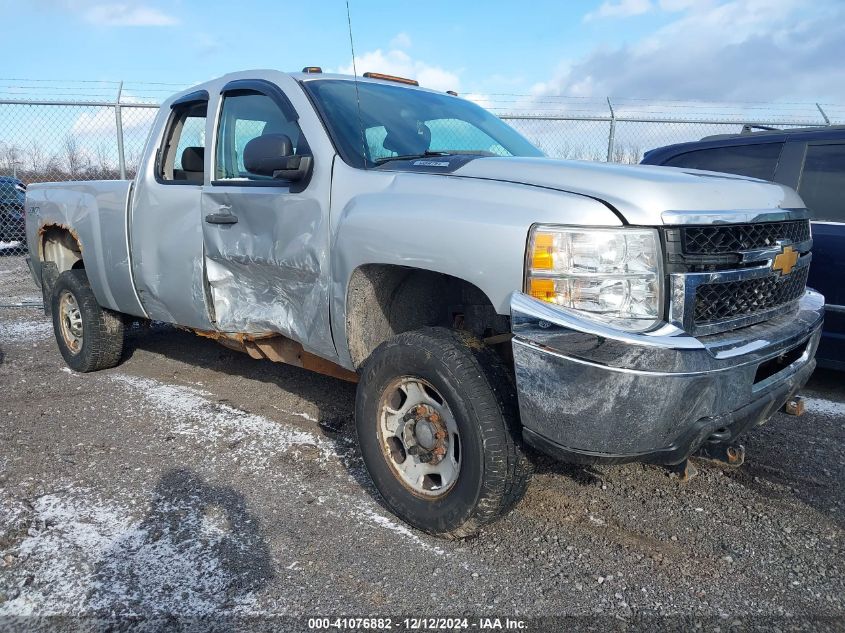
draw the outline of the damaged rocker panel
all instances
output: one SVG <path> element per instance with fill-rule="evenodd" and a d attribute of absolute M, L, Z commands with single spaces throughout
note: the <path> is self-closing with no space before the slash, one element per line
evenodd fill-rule
<path fill-rule="evenodd" d="M 265 359 L 298 367 L 343 380 L 348 382 L 357 383 L 359 378 L 357 373 L 305 350 L 301 344 L 287 337 L 276 334 L 257 335 L 246 333 L 228 333 L 187 328 L 182 328 L 194 333 L 199 336 L 211 339 L 230 349 L 246 353 L 254 359 Z"/>

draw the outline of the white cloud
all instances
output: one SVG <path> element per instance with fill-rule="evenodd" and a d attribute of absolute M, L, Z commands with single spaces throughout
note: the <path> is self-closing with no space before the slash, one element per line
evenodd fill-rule
<path fill-rule="evenodd" d="M 109 3 L 105 4 L 96 4 L 85 9 L 82 15 L 85 21 L 98 26 L 170 26 L 179 23 L 175 17 L 155 8 L 136 4 L 120 3 Z"/>
<path fill-rule="evenodd" d="M 652 10 L 653 6 L 650 0 L 605 0 L 596 11 L 589 13 L 584 17 L 584 21 L 590 21 L 595 19 L 610 18 L 621 18 L 644 14 Z"/>
<path fill-rule="evenodd" d="M 657 10 L 668 12 L 677 12 L 686 10 L 694 6 L 704 7 L 712 4 L 713 0 L 656 0 L 656 2 L 649 0 L 607 0 L 600 5 L 598 9 L 585 15 L 583 20 L 587 22 L 598 19 L 613 18 L 623 18 L 641 15 Z"/>
<path fill-rule="evenodd" d="M 689 2 L 685 0 L 662 0 L 666 9 L 680 12 L 674 20 L 638 41 L 613 48 L 597 48 L 585 56 L 562 66 L 551 79 L 536 85 L 532 92 L 537 95 L 559 95 L 637 97 L 656 99 L 682 99 L 775 101 L 779 100 L 810 101 L 845 98 L 845 66 L 840 62 L 845 54 L 845 4 L 830 0 L 817 2 L 811 8 L 800 0 L 742 0 Z"/>
<path fill-rule="evenodd" d="M 386 51 L 378 49 L 356 56 L 355 62 L 360 75 L 368 71 L 388 74 L 415 79 L 424 87 L 442 91 L 449 90 L 459 90 L 460 84 L 458 73 L 414 59 L 405 52 L 394 48 Z M 342 67 L 337 71 L 343 74 L 353 74 L 353 66 L 350 62 L 348 66 Z"/>
<path fill-rule="evenodd" d="M 37 5 L 48 11 L 62 10 L 92 25 L 109 27 L 116 26 L 170 26 L 180 23 L 176 17 L 164 11 L 149 5 L 149 3 L 142 0 L 131 2 L 105 2 L 101 0 L 35 0 Z"/>
<path fill-rule="evenodd" d="M 412 44 L 412 40 L 408 34 L 404 32 L 399 32 L 390 42 L 390 47 L 393 49 L 406 49 L 411 48 Z"/>
<path fill-rule="evenodd" d="M 105 138 L 114 139 L 116 132 L 116 121 L 114 108 L 96 107 L 80 113 L 76 118 L 71 128 L 71 135 L 84 137 L 101 136 Z M 157 114 L 157 109 L 149 107 L 131 107 L 133 103 L 150 103 L 127 92 L 123 92 L 121 96 L 121 102 L 124 106 L 122 120 L 124 132 L 131 133 L 141 130 L 146 130 L 150 128 Z"/>
<path fill-rule="evenodd" d="M 98 108 L 94 110 L 83 112 L 78 115 L 71 128 L 71 134 L 75 136 L 90 135 L 98 135 L 109 134 L 113 137 L 116 132 L 116 122 L 114 112 L 111 108 Z"/>
<path fill-rule="evenodd" d="M 658 0 L 658 5 L 661 10 L 672 12 L 682 11 L 692 7 L 696 4 L 703 4 L 705 0 Z"/>
<path fill-rule="evenodd" d="M 490 110 L 488 109 L 496 108 L 498 104 L 494 96 L 478 93 L 467 93 L 460 96 L 463 98 L 472 101 L 484 108 Z"/>

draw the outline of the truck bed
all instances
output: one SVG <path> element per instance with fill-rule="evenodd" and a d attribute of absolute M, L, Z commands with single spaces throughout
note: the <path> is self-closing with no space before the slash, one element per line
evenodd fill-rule
<path fill-rule="evenodd" d="M 145 315 L 133 287 L 128 237 L 128 211 L 133 182 L 128 180 L 109 180 L 105 181 L 75 181 L 56 183 L 34 183 L 28 187 L 26 199 L 27 241 L 32 262 L 32 271 L 39 286 L 41 281 L 41 250 L 42 236 L 53 226 L 68 228 L 75 235 L 83 250 L 89 282 L 100 304 L 110 309 L 138 316 Z"/>

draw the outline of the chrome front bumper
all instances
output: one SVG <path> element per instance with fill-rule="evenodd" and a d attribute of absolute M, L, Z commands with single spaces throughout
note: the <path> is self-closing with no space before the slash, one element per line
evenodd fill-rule
<path fill-rule="evenodd" d="M 624 333 L 516 292 L 511 299 L 514 362 L 524 439 L 542 450 L 570 461 L 647 461 L 677 464 L 712 438 L 731 440 L 751 425 L 765 421 L 806 382 L 815 366 L 814 358 L 823 319 L 824 300 L 820 294 L 808 289 L 795 307 L 767 321 L 715 335 L 692 337 L 672 324 L 648 333 Z"/>

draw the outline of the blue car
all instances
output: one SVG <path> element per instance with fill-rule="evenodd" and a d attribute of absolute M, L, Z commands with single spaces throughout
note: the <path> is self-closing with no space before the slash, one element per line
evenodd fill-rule
<path fill-rule="evenodd" d="M 4 244 L 18 242 L 25 242 L 24 205 L 26 188 L 23 182 L 14 177 L 0 176 L 0 243 Z"/>
<path fill-rule="evenodd" d="M 783 130 L 767 129 L 758 130 L 746 125 L 741 133 L 706 137 L 699 141 L 671 145 L 646 152 L 642 164 L 648 164 L 700 169 L 738 174 L 778 182 L 796 189 L 806 203 L 812 215 L 813 257 L 808 284 L 826 297 L 826 307 L 824 331 L 816 358 L 820 366 L 845 370 L 845 126 L 814 127 Z"/>

